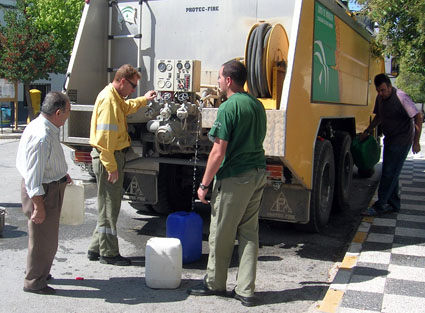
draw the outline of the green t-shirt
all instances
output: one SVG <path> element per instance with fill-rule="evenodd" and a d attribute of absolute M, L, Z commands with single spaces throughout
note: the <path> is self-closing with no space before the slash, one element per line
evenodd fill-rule
<path fill-rule="evenodd" d="M 262 103 L 252 96 L 246 93 L 235 93 L 226 101 L 220 105 L 216 119 L 209 133 L 210 137 L 217 138 L 227 141 L 228 143 L 225 157 L 216 176 L 217 179 L 221 179 L 234 176 L 255 168 L 266 168 L 266 160 L 263 146 L 263 142 L 266 134 L 267 122 L 266 114 Z"/>

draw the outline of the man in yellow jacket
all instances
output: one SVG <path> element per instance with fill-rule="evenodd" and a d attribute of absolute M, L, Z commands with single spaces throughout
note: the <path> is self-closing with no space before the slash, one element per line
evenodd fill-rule
<path fill-rule="evenodd" d="M 91 119 L 90 144 L 94 147 L 91 153 L 93 170 L 96 176 L 98 191 L 97 201 L 98 207 L 98 222 L 93 234 L 91 243 L 88 250 L 88 259 L 94 261 L 100 259 L 100 263 L 118 265 L 122 266 L 131 264 L 130 260 L 121 256 L 119 250 L 116 224 L 120 210 L 124 177 L 125 152 L 130 145 L 130 138 L 127 131 L 127 123 L 126 116 L 136 112 L 156 96 L 156 92 L 150 89 L 144 96 L 129 100 L 124 99 L 134 91 L 141 76 L 134 67 L 126 63 L 117 70 L 113 82 L 108 85 L 98 94 Z"/>

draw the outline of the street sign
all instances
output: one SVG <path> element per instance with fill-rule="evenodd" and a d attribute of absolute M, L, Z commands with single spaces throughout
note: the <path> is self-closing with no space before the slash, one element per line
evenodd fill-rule
<path fill-rule="evenodd" d="M 8 81 L 7 79 L 0 78 L 0 101 L 17 101 L 17 83 L 15 82 Z"/>

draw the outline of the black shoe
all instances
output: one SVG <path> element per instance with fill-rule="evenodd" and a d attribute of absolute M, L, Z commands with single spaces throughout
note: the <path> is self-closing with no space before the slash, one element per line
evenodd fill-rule
<path fill-rule="evenodd" d="M 187 292 L 189 295 L 202 296 L 209 296 L 211 295 L 224 296 L 226 295 L 226 291 L 221 291 L 209 289 L 208 287 L 203 284 L 205 283 L 200 283 L 200 284 L 188 289 Z"/>
<path fill-rule="evenodd" d="M 48 276 L 46 278 L 47 281 L 51 280 L 52 279 L 53 279 L 52 275 L 50 274 L 48 274 Z"/>
<path fill-rule="evenodd" d="M 232 292 L 232 297 L 240 301 L 244 306 L 249 307 L 255 306 L 257 305 L 256 298 L 253 296 L 249 297 L 245 297 L 238 294 L 237 294 L 234 289 Z"/>
<path fill-rule="evenodd" d="M 100 256 L 100 263 L 104 264 L 108 264 L 120 266 L 126 266 L 131 265 L 131 260 L 127 258 L 120 256 L 122 255 L 118 255 L 113 257 Z"/>
<path fill-rule="evenodd" d="M 41 289 L 36 290 L 30 289 L 24 287 L 23 290 L 25 292 L 38 294 L 43 295 L 52 295 L 56 293 L 55 289 L 51 287 L 47 286 Z"/>
<path fill-rule="evenodd" d="M 87 256 L 90 261 L 95 261 L 99 260 L 100 254 L 97 252 L 93 252 L 95 251 L 88 250 Z"/>

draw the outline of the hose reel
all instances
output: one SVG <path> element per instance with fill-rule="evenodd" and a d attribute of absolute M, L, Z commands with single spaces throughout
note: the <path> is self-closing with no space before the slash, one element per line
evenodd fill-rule
<path fill-rule="evenodd" d="M 280 96 L 282 84 L 278 83 L 279 71 L 282 83 L 286 69 L 288 55 L 289 41 L 285 29 L 280 23 L 273 26 L 268 23 L 258 23 L 253 25 L 249 33 L 246 45 L 245 54 L 245 63 L 247 70 L 247 79 L 248 89 L 251 94 L 258 98 L 273 98 L 276 102 Z"/>

